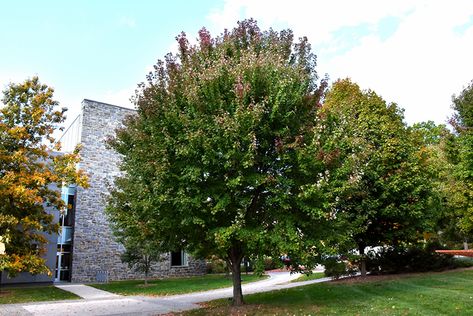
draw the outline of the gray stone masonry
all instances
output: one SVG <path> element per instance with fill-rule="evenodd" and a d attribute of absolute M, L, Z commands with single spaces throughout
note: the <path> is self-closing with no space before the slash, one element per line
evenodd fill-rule
<path fill-rule="evenodd" d="M 79 188 L 77 194 L 77 199 L 73 243 L 72 282 L 91 282 L 96 281 L 97 273 L 107 273 L 109 280 L 140 278 L 144 276 L 129 269 L 127 265 L 121 262 L 120 255 L 124 250 L 122 245 L 116 242 L 109 226 L 109 222 L 104 211 L 106 203 L 105 199 L 108 192 L 107 185 L 113 183 L 113 179 L 119 174 L 118 165 L 120 161 L 120 156 L 112 150 L 106 147 L 105 140 L 109 135 L 113 135 L 115 130 L 127 115 L 134 115 L 134 110 L 85 99 L 82 104 L 82 122 L 81 141 L 82 147 L 80 168 L 84 170 L 89 177 L 89 189 Z M 188 258 L 188 266 L 182 267 L 171 267 L 169 256 L 165 260 L 157 264 L 154 270 L 153 277 L 161 277 L 181 275 L 193 275 L 205 273 L 205 261 Z"/>

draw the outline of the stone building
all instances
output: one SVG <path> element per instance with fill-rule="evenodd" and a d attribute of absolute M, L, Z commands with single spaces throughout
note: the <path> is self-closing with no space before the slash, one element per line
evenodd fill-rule
<path fill-rule="evenodd" d="M 108 193 L 108 185 L 113 184 L 113 180 L 119 173 L 118 164 L 121 157 L 111 149 L 106 147 L 105 141 L 109 135 L 113 135 L 115 130 L 127 115 L 134 115 L 134 110 L 100 102 L 85 99 L 82 103 L 81 113 L 66 130 L 60 140 L 63 146 L 62 151 L 67 152 L 73 150 L 78 143 L 82 144 L 80 167 L 88 174 L 90 187 L 86 189 L 79 187 L 71 186 L 62 189 L 62 196 L 68 207 L 64 215 L 55 212 L 61 227 L 59 236 L 49 236 L 50 241 L 47 257 L 56 258 L 56 265 L 50 263 L 54 275 L 49 278 L 36 277 L 38 281 L 57 281 L 90 282 L 136 278 L 144 277 L 121 262 L 120 256 L 124 249 L 122 245 L 115 241 L 106 216 L 104 212 L 106 203 L 105 198 Z M 152 276 L 157 277 L 184 275 L 195 275 L 205 273 L 205 262 L 201 260 L 196 260 L 182 251 L 165 254 L 166 259 L 156 265 L 153 269 Z M 22 279 L 10 279 L 7 283 L 30 282 L 35 282 L 35 277 L 22 276 Z"/>
<path fill-rule="evenodd" d="M 73 219 L 63 227 L 69 226 L 72 245 L 70 253 L 64 252 L 57 254 L 72 263 L 64 266 L 71 270 L 63 275 L 63 279 L 68 279 L 74 282 L 94 281 L 101 278 L 107 278 L 111 280 L 137 278 L 142 276 L 129 269 L 127 265 L 121 262 L 120 255 L 123 251 L 123 246 L 115 241 L 105 214 L 105 198 L 108 192 L 107 186 L 113 184 L 113 180 L 119 173 L 118 164 L 120 160 L 119 155 L 105 145 L 105 141 L 109 135 L 113 135 L 115 130 L 127 115 L 132 115 L 136 112 L 131 109 L 85 99 L 82 103 L 82 109 L 81 113 L 66 131 L 61 139 L 65 151 L 72 150 L 79 142 L 82 146 L 80 167 L 89 175 L 89 188 L 69 188 L 69 203 Z M 205 262 L 201 260 L 196 260 L 181 251 L 166 255 L 166 260 L 159 263 L 153 270 L 154 276 L 167 276 L 201 274 L 205 272 Z M 57 279 L 61 279 L 61 270 Z"/>

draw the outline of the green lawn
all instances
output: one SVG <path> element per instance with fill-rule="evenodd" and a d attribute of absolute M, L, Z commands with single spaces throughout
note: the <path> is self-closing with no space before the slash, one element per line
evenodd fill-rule
<path fill-rule="evenodd" d="M 2 286 L 0 293 L 0 304 L 22 303 L 26 302 L 47 301 L 61 300 L 72 299 L 79 299 L 79 297 L 74 294 L 61 290 L 51 285 L 49 286 L 7 287 Z"/>
<path fill-rule="evenodd" d="M 325 277 L 325 274 L 322 272 L 315 272 L 309 275 L 304 274 L 300 275 L 297 279 L 292 280 L 291 282 L 297 282 L 313 280 L 320 279 Z"/>
<path fill-rule="evenodd" d="M 173 278 L 158 280 L 150 280 L 148 286 L 144 286 L 143 280 L 121 281 L 112 282 L 105 284 L 91 284 L 92 287 L 123 295 L 169 295 L 186 293 L 228 287 L 232 286 L 232 280 L 224 275 L 208 275 L 195 277 L 179 278 Z M 262 280 L 268 276 L 258 276 L 251 274 L 242 274 L 242 280 L 244 283 Z"/>
<path fill-rule="evenodd" d="M 244 298 L 248 305 L 238 308 L 230 308 L 228 300 L 218 300 L 207 303 L 203 309 L 186 312 L 185 315 L 244 315 L 315 315 L 416 315 L 473 315 L 473 270 L 466 271 L 452 271 L 440 273 L 428 273 L 420 275 L 404 276 L 397 278 L 361 283 L 350 283 L 336 282 L 315 284 L 297 288 L 251 295 Z"/>

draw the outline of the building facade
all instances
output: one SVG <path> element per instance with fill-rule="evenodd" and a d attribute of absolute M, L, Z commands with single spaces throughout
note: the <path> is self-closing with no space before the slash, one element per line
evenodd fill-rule
<path fill-rule="evenodd" d="M 100 102 L 85 99 L 82 103 L 81 113 L 67 129 L 61 138 L 62 150 L 68 152 L 74 149 L 76 145 L 81 144 L 81 161 L 78 167 L 85 171 L 89 178 L 89 188 L 70 186 L 62 189 L 62 197 L 67 205 L 66 211 L 62 214 L 55 210 L 55 215 L 60 225 L 60 235 L 50 235 L 47 255 L 48 264 L 53 273 L 53 277 L 24 275 L 4 283 L 63 281 L 82 282 L 95 282 L 99 281 L 141 278 L 143 274 L 135 272 L 122 262 L 120 257 L 124 250 L 123 246 L 115 240 L 105 213 L 106 201 L 109 188 L 113 183 L 115 177 L 120 174 L 119 168 L 120 156 L 106 145 L 106 140 L 109 136 L 114 135 L 115 129 L 121 125 L 123 120 L 126 116 L 136 114 L 134 110 Z M 164 255 L 165 259 L 154 266 L 151 276 L 158 277 L 189 275 L 197 275 L 205 273 L 205 261 L 193 258 L 182 251 L 178 251 Z"/>
<path fill-rule="evenodd" d="M 69 201 L 76 203 L 71 208 L 75 214 L 71 234 L 72 250 L 71 254 L 63 253 L 62 256 L 71 258 L 70 271 L 63 276 L 74 282 L 85 282 L 99 280 L 105 278 L 111 280 L 138 278 L 144 276 L 133 271 L 125 264 L 121 262 L 120 256 L 124 249 L 122 245 L 115 241 L 105 213 L 106 200 L 109 186 L 113 185 L 114 178 L 120 174 L 118 166 L 120 159 L 118 154 L 106 146 L 106 140 L 110 135 L 114 135 L 115 129 L 121 125 L 125 117 L 129 115 L 134 115 L 135 111 L 130 109 L 85 99 L 82 103 L 82 111 L 63 136 L 64 150 L 72 150 L 75 145 L 81 143 L 81 161 L 79 167 L 85 171 L 89 177 L 89 188 L 70 188 Z M 205 273 L 205 262 L 201 260 L 195 260 L 182 251 L 178 251 L 167 255 L 165 260 L 156 264 L 153 270 L 154 276 L 158 277 L 182 275 L 192 275 Z"/>

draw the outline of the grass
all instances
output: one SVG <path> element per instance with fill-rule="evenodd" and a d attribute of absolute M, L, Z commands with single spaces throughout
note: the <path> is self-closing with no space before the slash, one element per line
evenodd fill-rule
<path fill-rule="evenodd" d="M 230 308 L 228 300 L 217 300 L 205 304 L 204 308 L 186 312 L 185 315 L 308 315 L 330 315 L 334 314 L 343 315 L 473 315 L 473 270 L 466 271 L 453 271 L 438 273 L 428 273 L 395 277 L 391 279 L 378 279 L 378 281 L 356 282 L 333 282 L 316 284 L 290 289 L 250 295 L 245 297 L 246 305 L 238 308 Z"/>
<path fill-rule="evenodd" d="M 91 284 L 93 287 L 114 293 L 124 295 L 149 295 L 153 296 L 164 295 L 169 295 L 187 293 L 215 289 L 228 287 L 232 286 L 232 280 L 224 275 L 211 275 L 181 278 L 173 278 L 158 280 L 151 280 L 148 282 L 148 286 L 144 286 L 143 280 L 120 281 L 112 282 L 105 284 Z M 251 274 L 242 274 L 242 279 L 243 283 L 258 281 L 267 278 L 267 276 L 259 276 Z"/>
<path fill-rule="evenodd" d="M 51 285 L 46 286 L 39 286 L 17 287 L 6 287 L 2 286 L 0 293 L 0 304 L 7 304 L 20 303 L 42 301 L 67 300 L 65 299 L 79 299 L 79 297 L 71 293 L 57 288 Z"/>
<path fill-rule="evenodd" d="M 315 272 L 308 275 L 304 274 L 300 275 L 297 279 L 292 280 L 291 283 L 293 282 L 297 282 L 313 280 L 320 279 L 325 277 L 325 274 L 322 272 Z"/>

